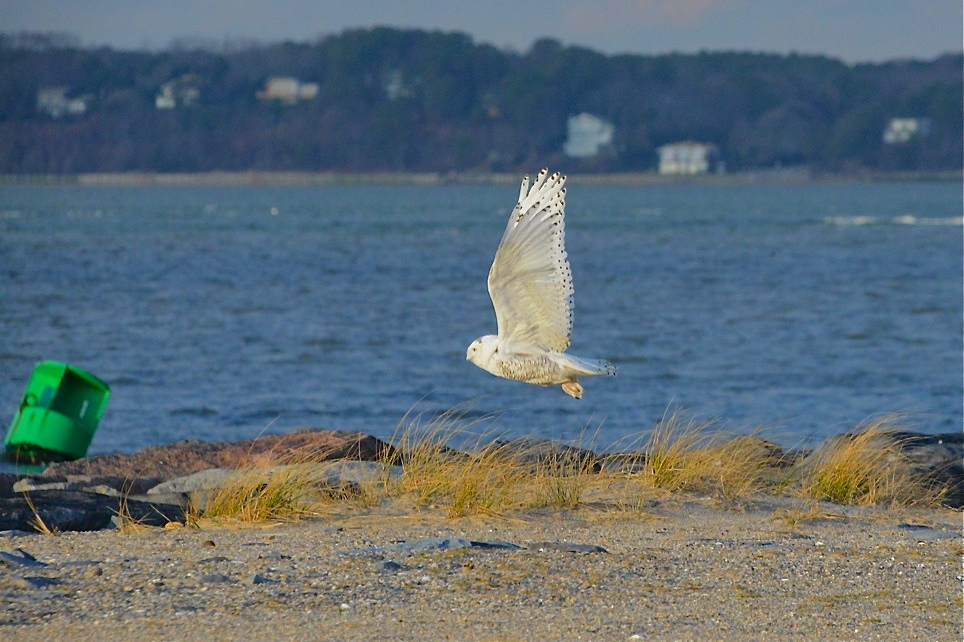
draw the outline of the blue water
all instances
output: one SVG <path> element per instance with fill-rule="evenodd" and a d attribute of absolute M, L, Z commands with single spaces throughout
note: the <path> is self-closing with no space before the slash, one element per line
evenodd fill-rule
<path fill-rule="evenodd" d="M 0 190 L 0 423 L 8 426 L 34 364 L 43 359 L 63 360 L 89 370 L 110 383 L 113 394 L 90 452 L 129 451 L 188 438 L 234 440 L 306 426 L 359 430 L 387 438 L 407 413 L 428 415 L 458 407 L 471 417 L 488 416 L 489 430 L 566 439 L 589 434 L 600 447 L 640 435 L 673 408 L 739 432 L 761 427 L 780 442 L 798 446 L 854 427 L 868 418 L 901 412 L 908 427 L 932 433 L 962 429 L 962 193 L 957 184 L 600 187 L 573 184 L 567 199 L 567 243 L 577 291 L 572 354 L 609 359 L 620 368 L 616 379 L 587 380 L 585 399 L 576 402 L 559 391 L 497 379 L 465 362 L 465 348 L 475 337 L 496 331 L 485 276 L 517 192 L 515 186 L 131 187 L 5 187 Z"/>

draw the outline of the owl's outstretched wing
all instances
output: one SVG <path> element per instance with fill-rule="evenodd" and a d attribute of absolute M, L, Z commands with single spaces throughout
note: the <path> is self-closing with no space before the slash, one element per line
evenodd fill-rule
<path fill-rule="evenodd" d="M 539 172 L 530 190 L 528 175 L 523 179 L 518 202 L 512 213 L 488 275 L 488 289 L 496 313 L 500 340 L 518 350 L 535 347 L 560 353 L 569 347 L 572 323 L 573 291 L 571 272 L 564 244 L 565 177 L 557 173 L 547 178 L 548 169 Z"/>

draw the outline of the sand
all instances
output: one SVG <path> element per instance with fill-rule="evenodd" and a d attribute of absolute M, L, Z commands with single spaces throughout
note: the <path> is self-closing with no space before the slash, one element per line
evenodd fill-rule
<path fill-rule="evenodd" d="M 944 509 L 860 510 L 766 498 L 737 505 L 690 497 L 655 500 L 641 512 L 624 513 L 584 506 L 575 510 L 500 517 L 447 518 L 430 510 L 338 508 L 338 512 L 295 522 L 244 527 L 206 523 L 200 528 L 152 528 L 134 533 L 112 531 L 0 537 L 8 561 L 0 560 L 0 639 L 19 640 L 353 640 L 962 640 L 961 513 Z M 401 550 L 398 544 L 428 538 L 513 543 L 522 547 Z M 570 552 L 564 543 L 597 545 L 606 552 Z"/>

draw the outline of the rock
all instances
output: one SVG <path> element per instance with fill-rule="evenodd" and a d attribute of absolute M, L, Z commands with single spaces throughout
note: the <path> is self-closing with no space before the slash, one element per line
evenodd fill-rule
<path fill-rule="evenodd" d="M 147 495 L 170 494 L 182 494 L 186 495 L 199 490 L 211 490 L 221 487 L 232 475 L 236 474 L 235 470 L 224 468 L 214 468 L 196 472 L 189 475 L 178 477 L 161 483 L 147 490 Z"/>
<path fill-rule="evenodd" d="M 937 487 L 944 489 L 946 493 L 943 502 L 946 506 L 954 508 L 964 508 L 964 432 L 929 435 L 914 433 L 899 432 L 894 434 L 895 439 L 901 440 L 902 452 L 914 465 L 916 473 L 921 475 Z"/>
<path fill-rule="evenodd" d="M 37 491 L 60 490 L 78 490 L 75 484 L 67 482 L 60 482 L 38 483 L 34 478 L 24 478 L 13 484 L 13 491 L 21 493 Z"/>
<path fill-rule="evenodd" d="M 403 542 L 383 547 L 376 547 L 344 551 L 340 554 L 348 556 L 381 555 L 389 553 L 411 553 L 432 550 L 457 550 L 474 548 L 479 549 L 519 550 L 523 547 L 513 543 L 502 541 L 489 541 L 469 540 L 461 538 L 425 538 L 416 540 Z"/>
<path fill-rule="evenodd" d="M 774 469 L 784 469 L 789 467 L 800 458 L 800 453 L 796 451 L 786 451 L 774 442 L 751 435 L 741 435 L 720 443 L 736 448 L 739 452 L 744 453 L 747 460 L 754 462 L 754 465 L 760 465 Z M 643 471 L 646 461 L 646 452 L 626 452 L 624 453 L 612 453 L 600 455 L 598 461 L 601 472 L 616 474 L 635 474 Z"/>
<path fill-rule="evenodd" d="M 551 551 L 579 553 L 609 553 L 606 549 L 600 546 L 596 545 L 561 542 L 534 542 L 525 547 L 530 550 Z"/>
<path fill-rule="evenodd" d="M 19 547 L 14 552 L 4 551 L 0 551 L 0 564 L 12 567 L 18 566 L 21 567 L 42 567 L 47 565 L 34 557 Z"/>
<path fill-rule="evenodd" d="M 16 529 L 20 530 L 37 531 L 39 526 L 54 531 L 89 531 L 109 527 L 113 516 L 123 513 L 138 523 L 153 526 L 162 526 L 169 521 L 184 521 L 184 511 L 181 506 L 153 501 L 144 501 L 140 496 L 120 498 L 94 493 L 66 490 L 32 492 L 28 496 L 0 499 L 0 530 Z"/>
<path fill-rule="evenodd" d="M 142 494 L 163 480 L 155 478 L 135 478 L 106 475 L 81 475 L 77 474 L 63 475 L 49 474 L 49 469 L 42 474 L 27 476 L 19 479 L 10 486 L 10 493 L 0 494 L 0 497 L 15 497 L 20 493 L 47 490 L 62 490 L 91 492 L 115 496 L 119 497 L 132 494 Z"/>
<path fill-rule="evenodd" d="M 645 463 L 645 454 L 640 452 L 631 452 L 627 453 L 613 453 L 600 455 L 599 459 L 600 471 L 605 473 L 626 475 L 639 473 L 643 470 Z"/>
<path fill-rule="evenodd" d="M 124 497 L 125 493 L 112 486 L 102 483 L 93 485 L 89 483 L 93 478 L 85 478 L 81 481 L 76 480 L 68 481 L 49 482 L 39 477 L 27 477 L 20 480 L 13 485 L 13 491 L 21 493 L 27 493 L 53 491 L 71 491 L 84 492 L 104 495 L 112 497 Z"/>
<path fill-rule="evenodd" d="M 931 526 L 920 524 L 903 523 L 897 526 L 898 529 L 909 533 L 913 539 L 919 541 L 949 539 L 958 539 L 962 536 L 959 531 L 940 528 L 935 528 Z"/>
<path fill-rule="evenodd" d="M 349 485 L 359 485 L 389 481 L 397 481 L 404 474 L 401 466 L 393 465 L 387 466 L 379 462 L 365 461 L 340 460 L 324 464 L 323 473 L 327 478 L 327 482 L 334 487 L 339 487 Z"/>
<path fill-rule="evenodd" d="M 236 581 L 232 578 L 226 575 L 219 573 L 205 573 L 200 576 L 200 582 L 204 584 L 222 584 L 235 583 Z"/>
<path fill-rule="evenodd" d="M 567 445 L 554 440 L 525 438 L 516 440 L 496 442 L 499 454 L 518 462 L 556 470 L 579 472 L 599 472 L 601 468 L 598 456 L 593 451 Z"/>
<path fill-rule="evenodd" d="M 274 584 L 278 582 L 259 573 L 254 573 L 247 577 L 244 583 L 249 585 L 268 584 Z"/>
<path fill-rule="evenodd" d="M 364 433 L 303 429 L 281 435 L 269 435 L 233 443 L 187 440 L 166 446 L 149 447 L 132 454 L 112 454 L 98 455 L 70 462 L 54 463 L 45 471 L 42 476 L 85 475 L 113 475 L 131 479 L 145 477 L 159 479 L 155 483 L 213 468 L 237 468 L 243 466 L 265 466 L 337 459 L 348 459 L 366 461 L 378 461 L 395 456 L 394 448 L 385 442 Z"/>
<path fill-rule="evenodd" d="M 59 580 L 51 578 L 28 576 L 19 577 L 13 576 L 8 579 L 9 585 L 13 588 L 24 590 L 37 589 L 41 589 L 60 584 Z"/>

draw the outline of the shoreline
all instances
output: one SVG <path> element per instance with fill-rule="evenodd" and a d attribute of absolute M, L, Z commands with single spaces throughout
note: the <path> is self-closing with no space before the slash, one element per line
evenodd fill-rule
<path fill-rule="evenodd" d="M 263 186 L 285 187 L 359 185 L 414 186 L 468 185 L 491 185 L 514 184 L 518 179 L 517 173 L 461 172 L 320 172 L 298 171 L 227 171 L 163 173 L 134 171 L 63 174 L 0 174 L 0 185 L 16 186 L 71 185 L 94 187 L 185 186 L 197 187 L 234 186 L 254 187 Z M 719 186 L 750 185 L 795 185 L 843 183 L 962 182 L 964 175 L 960 170 L 905 172 L 869 172 L 849 174 L 820 173 L 790 168 L 786 170 L 763 170 L 724 174 L 710 174 L 694 176 L 666 176 L 651 172 L 631 172 L 598 174 L 574 173 L 567 176 L 570 184 L 612 186 L 701 185 Z"/>

